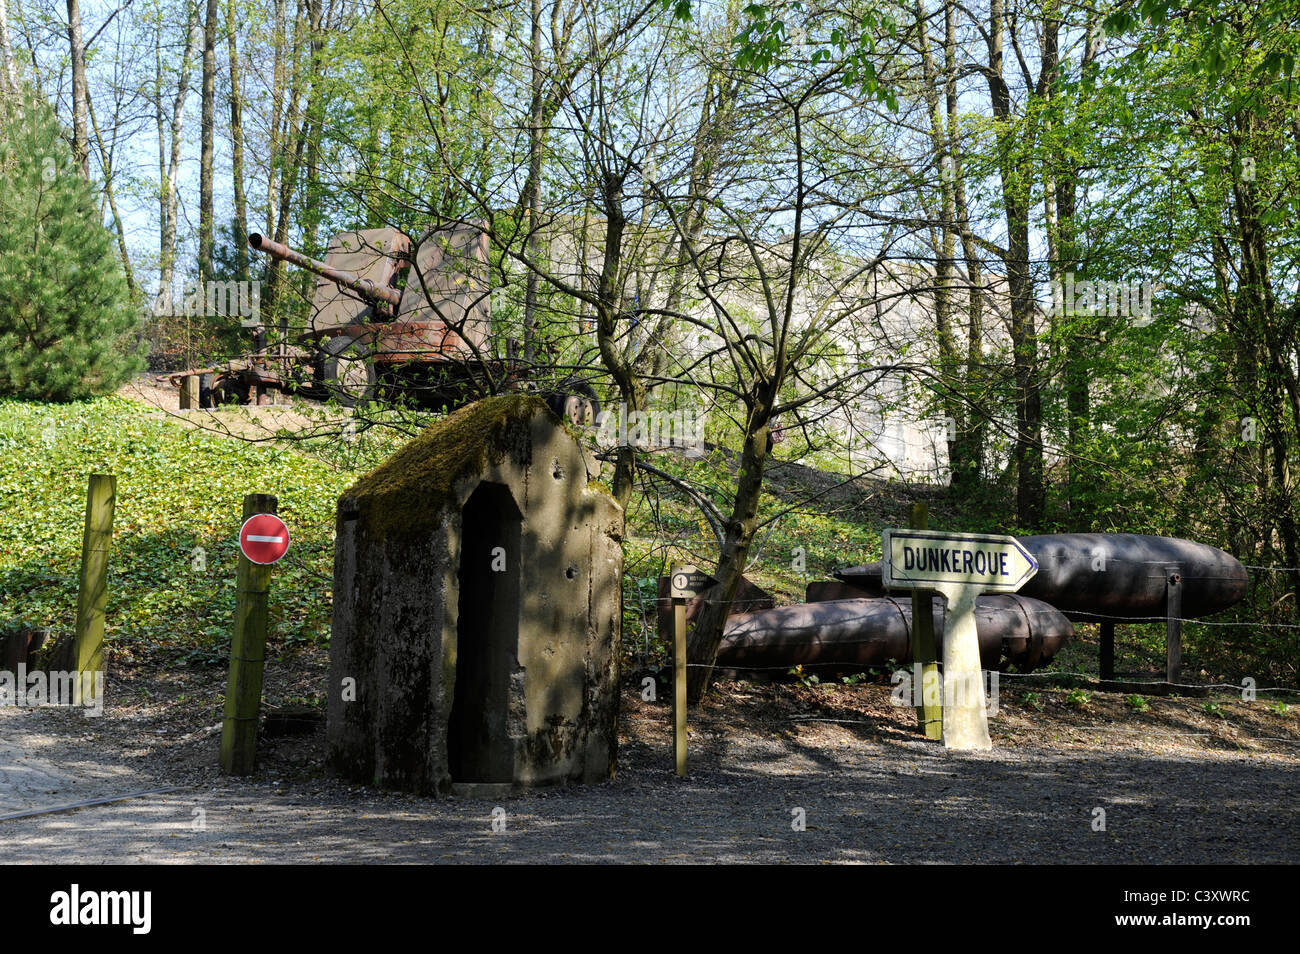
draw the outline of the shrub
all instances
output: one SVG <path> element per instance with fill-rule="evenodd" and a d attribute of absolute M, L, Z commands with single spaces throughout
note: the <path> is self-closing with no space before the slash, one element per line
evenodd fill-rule
<path fill-rule="evenodd" d="M 71 401 L 111 392 L 143 365 L 132 334 L 137 322 L 113 238 L 98 216 L 95 192 L 76 167 L 53 110 L 38 95 L 24 91 L 0 100 L 0 236 L 0 395 L 45 401 Z"/>

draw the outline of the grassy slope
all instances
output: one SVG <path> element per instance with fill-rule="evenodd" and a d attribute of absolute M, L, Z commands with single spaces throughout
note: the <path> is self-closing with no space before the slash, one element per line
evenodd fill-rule
<path fill-rule="evenodd" d="M 107 630 L 115 652 L 124 656 L 165 649 L 183 656 L 211 657 L 220 653 L 229 633 L 241 499 L 248 492 L 275 493 L 294 537 L 290 556 L 277 568 L 273 591 L 272 645 L 321 643 L 328 639 L 334 509 L 338 494 L 384 455 L 381 447 L 353 455 L 353 461 L 327 463 L 295 446 L 276 442 L 247 443 L 180 426 L 143 404 L 116 397 L 63 406 L 0 401 L 0 622 L 16 620 L 66 631 L 73 626 L 87 474 L 98 471 L 117 475 L 118 487 Z M 803 510 L 787 513 L 763 537 L 756 581 L 789 600 L 801 597 L 805 576 L 815 579 L 834 566 L 879 557 L 878 523 L 863 522 L 870 510 L 834 491 Z M 700 545 L 705 528 L 696 509 L 681 493 L 665 485 L 657 501 L 639 500 L 630 512 L 627 585 L 629 636 L 640 635 L 637 607 L 652 611 L 655 579 L 667 561 L 686 558 L 708 567 L 710 547 Z M 657 456 L 658 465 L 700 484 L 724 488 L 734 481 L 725 455 L 717 454 L 700 462 Z M 789 508 L 789 500 L 770 495 L 764 504 L 767 517 Z M 805 570 L 800 573 L 792 551 L 803 547 Z M 204 568 L 195 569 L 195 547 L 202 548 Z"/>
<path fill-rule="evenodd" d="M 244 493 L 275 493 L 293 533 L 291 555 L 277 572 L 273 602 L 272 643 L 313 642 L 328 634 L 334 499 L 348 477 L 294 450 L 228 440 L 172 424 L 141 404 L 115 398 L 61 406 L 0 402 L 0 620 L 20 620 L 67 630 L 73 626 L 87 474 L 98 471 L 117 475 L 117 501 L 109 582 L 108 635 L 115 652 L 124 655 L 165 647 L 196 655 L 214 654 L 228 637 L 233 606 L 236 539 Z"/>

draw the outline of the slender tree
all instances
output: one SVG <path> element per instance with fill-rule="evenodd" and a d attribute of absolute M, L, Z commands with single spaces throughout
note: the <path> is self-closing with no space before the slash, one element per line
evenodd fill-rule
<path fill-rule="evenodd" d="M 113 238 L 99 221 L 95 194 L 62 136 L 62 129 L 52 109 L 34 93 L 24 91 L 0 99 L 0 169 L 7 187 L 0 191 L 0 394 L 42 401 L 72 400 L 111 392 L 141 366 L 131 335 L 137 323 L 122 269 L 113 251 Z"/>
<path fill-rule="evenodd" d="M 200 280 L 205 281 L 212 277 L 214 233 L 213 207 L 214 201 L 214 152 L 216 93 L 216 46 L 220 6 L 218 0 L 206 0 L 206 10 L 204 15 L 201 88 L 199 235 L 198 267 Z"/>

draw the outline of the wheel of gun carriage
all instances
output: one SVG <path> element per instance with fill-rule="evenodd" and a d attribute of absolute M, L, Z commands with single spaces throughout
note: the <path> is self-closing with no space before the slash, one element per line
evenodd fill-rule
<path fill-rule="evenodd" d="M 371 358 L 370 350 L 365 344 L 346 336 L 337 336 L 323 345 L 324 359 L 321 363 L 321 380 L 319 384 L 328 398 L 345 407 L 356 407 L 364 405 L 375 397 L 378 383 L 377 369 Z"/>
<path fill-rule="evenodd" d="M 222 379 L 215 384 L 211 390 L 211 406 L 216 407 L 248 404 L 248 389 L 236 378 L 227 377 Z"/>
<path fill-rule="evenodd" d="M 213 373 L 202 373 L 198 375 L 199 379 L 199 407 L 202 409 L 210 409 L 214 406 L 212 393 L 214 377 Z"/>
<path fill-rule="evenodd" d="M 600 403 L 593 387 L 584 379 L 571 379 L 562 383 L 556 391 L 546 395 L 545 400 L 555 414 L 568 423 L 579 426 L 591 426 L 595 424 L 600 412 Z"/>

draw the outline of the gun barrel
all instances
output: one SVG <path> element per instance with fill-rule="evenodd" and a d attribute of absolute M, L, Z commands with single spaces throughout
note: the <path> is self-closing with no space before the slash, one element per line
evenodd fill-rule
<path fill-rule="evenodd" d="M 370 279 L 362 278 L 351 272 L 333 268 L 322 262 L 310 258 L 282 244 L 267 238 L 258 233 L 249 233 L 248 243 L 251 248 L 288 262 L 326 278 L 372 302 L 381 301 L 397 308 L 401 301 L 401 292 L 396 289 L 378 285 Z"/>

